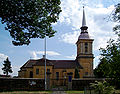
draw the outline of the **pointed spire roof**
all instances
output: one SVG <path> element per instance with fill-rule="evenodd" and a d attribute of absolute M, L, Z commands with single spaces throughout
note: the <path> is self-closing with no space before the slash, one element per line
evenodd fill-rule
<path fill-rule="evenodd" d="M 85 16 L 84 5 L 83 8 L 83 16 L 82 21 L 82 25 L 81 29 L 80 27 L 81 31 L 80 35 L 78 39 L 90 39 L 89 35 L 87 30 L 88 28 L 86 24 L 86 20 Z"/>
<path fill-rule="evenodd" d="M 82 26 L 86 26 L 86 21 L 84 9 L 84 5 L 83 7 L 83 17 L 82 22 Z"/>

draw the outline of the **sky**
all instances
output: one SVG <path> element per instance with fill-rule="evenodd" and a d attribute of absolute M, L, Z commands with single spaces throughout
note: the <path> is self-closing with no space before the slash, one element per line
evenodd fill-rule
<path fill-rule="evenodd" d="M 110 21 L 109 17 L 114 9 L 114 5 L 116 5 L 120 0 L 61 0 L 61 7 L 62 11 L 60 14 L 58 22 L 57 22 L 52 25 L 54 30 L 58 31 L 57 32 L 54 37 L 50 38 L 47 37 L 47 59 L 56 60 L 73 60 L 75 59 L 77 54 L 77 50 L 76 43 L 80 34 L 81 31 L 80 28 L 82 24 L 82 21 L 83 5 L 85 8 L 86 21 L 88 28 L 88 32 L 91 38 L 94 39 L 93 45 L 94 63 L 94 68 L 98 65 L 99 61 L 100 53 L 99 49 L 101 48 L 105 48 L 107 44 L 107 42 L 110 38 L 114 38 L 113 39 L 117 37 L 114 33 L 112 29 L 112 28 L 117 24 L 111 21 Z M 1 68 L 3 67 L 3 61 L 8 57 L 11 62 L 13 73 L 10 75 L 15 76 L 17 76 L 19 71 L 20 67 L 30 59 L 39 59 L 43 57 L 44 51 L 44 39 L 31 39 L 31 43 L 27 46 L 26 45 L 22 46 L 14 46 L 12 43 L 12 39 L 8 31 L 5 30 L 5 23 L 4 25 L 0 23 L 0 74 L 3 74 L 3 72 Z"/>

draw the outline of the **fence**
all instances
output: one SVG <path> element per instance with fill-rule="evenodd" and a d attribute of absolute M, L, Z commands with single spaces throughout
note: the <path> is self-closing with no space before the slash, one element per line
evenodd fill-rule
<path fill-rule="evenodd" d="M 33 90 L 33 91 L 36 90 L 40 90 L 38 91 L 42 90 L 46 90 L 44 88 L 44 79 L 40 79 L 30 78 L 0 78 L 0 91 L 6 91 L 21 90 L 28 90 L 26 91 Z"/>

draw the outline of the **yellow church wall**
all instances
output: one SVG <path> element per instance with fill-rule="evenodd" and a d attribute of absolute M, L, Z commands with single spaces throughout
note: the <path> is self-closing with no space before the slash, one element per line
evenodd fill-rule
<path fill-rule="evenodd" d="M 45 74 L 45 67 L 43 66 L 34 66 L 33 69 L 33 74 L 34 72 L 33 78 L 44 78 Z M 52 69 L 53 66 L 46 66 L 46 73 L 48 68 L 49 69 L 50 69 L 51 74 L 53 70 Z M 39 74 L 36 74 L 36 69 L 39 69 Z M 50 75 L 50 78 L 52 78 L 52 75 Z"/>
<path fill-rule="evenodd" d="M 92 76 L 93 74 L 93 58 L 79 58 L 78 60 L 82 66 L 83 68 L 83 76 Z M 88 72 L 88 75 L 84 74 L 87 72 Z"/>
<path fill-rule="evenodd" d="M 56 79 L 56 72 L 59 72 L 59 77 L 60 79 L 64 79 L 65 76 L 67 79 L 67 73 L 73 72 L 71 73 L 73 73 L 72 78 L 74 78 L 75 73 L 75 69 L 54 69 L 53 72 L 53 78 Z M 80 78 L 83 78 L 83 69 L 79 69 L 79 72 Z M 65 72 L 62 71 L 67 71 Z"/>
<path fill-rule="evenodd" d="M 83 78 L 83 69 L 79 69 L 79 72 L 80 78 Z"/>
<path fill-rule="evenodd" d="M 78 40 L 76 44 L 77 44 L 77 55 L 84 54 L 88 54 L 92 54 L 92 45 L 93 39 L 86 39 L 88 40 L 84 39 L 80 39 L 82 40 Z M 85 43 L 88 43 L 88 52 L 86 53 L 85 52 Z"/>
<path fill-rule="evenodd" d="M 45 72 L 44 73 L 45 69 L 44 66 L 35 66 L 32 68 L 26 68 L 26 71 L 22 71 L 22 69 L 19 73 L 19 77 L 22 78 L 30 78 L 30 71 L 34 72 L 33 73 L 33 78 L 44 78 Z M 75 73 L 75 69 L 53 69 L 53 66 L 47 66 L 46 69 L 46 73 L 48 68 L 49 69 L 50 69 L 51 74 L 50 77 L 52 79 L 56 79 L 56 72 L 59 72 L 59 79 L 64 79 L 65 76 L 67 79 L 67 73 L 73 72 L 71 73 L 73 73 L 72 78 L 74 78 Z M 83 69 L 79 69 L 79 74 L 81 79 L 83 76 Z M 39 69 L 39 73 L 37 76 L 36 73 L 36 69 Z M 62 72 L 65 71 L 67 72 Z"/>
<path fill-rule="evenodd" d="M 18 77 L 22 78 L 26 78 L 26 70 L 22 70 L 18 72 Z"/>
<path fill-rule="evenodd" d="M 86 76 L 92 76 L 93 74 L 93 60 L 94 58 L 92 52 L 92 47 L 93 39 L 81 39 L 79 40 L 78 40 L 76 44 L 77 44 L 77 57 L 78 61 L 83 68 L 83 74 L 81 75 Z M 85 49 L 85 43 L 88 43 L 87 50 L 87 52 L 85 52 L 86 47 Z"/>
<path fill-rule="evenodd" d="M 26 69 L 22 69 L 21 72 L 20 70 L 18 76 L 21 78 L 30 78 L 30 71 L 33 71 L 33 68 L 24 68 Z"/>
<path fill-rule="evenodd" d="M 72 78 L 74 78 L 75 73 L 75 69 L 53 69 L 53 76 L 52 85 L 64 85 L 65 82 L 67 85 L 68 79 L 68 75 L 66 74 L 72 72 L 73 74 L 72 73 Z M 80 78 L 83 78 L 83 72 L 82 74 L 83 70 L 81 69 L 79 69 L 79 72 Z M 57 80 L 56 73 L 57 72 L 59 72 L 59 80 Z"/>
<path fill-rule="evenodd" d="M 26 68 L 25 78 L 30 78 L 30 71 L 33 71 L 33 68 Z"/>
<path fill-rule="evenodd" d="M 74 73 L 75 69 L 54 69 L 53 73 L 53 75 L 54 73 L 53 78 L 56 79 L 56 72 L 59 72 L 59 78 L 61 79 L 65 77 L 66 76 L 67 78 L 67 73 L 72 72 L 74 76 Z M 67 72 L 64 72 L 65 71 Z"/>

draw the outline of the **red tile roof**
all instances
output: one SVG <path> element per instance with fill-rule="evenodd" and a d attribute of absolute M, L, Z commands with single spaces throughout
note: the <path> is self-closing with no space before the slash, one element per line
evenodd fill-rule
<path fill-rule="evenodd" d="M 54 69 L 72 69 L 78 67 L 82 69 L 83 67 L 79 64 L 77 60 L 50 60 L 46 59 L 46 65 L 49 66 L 53 66 Z M 29 60 L 20 68 L 29 68 L 27 67 L 31 68 L 30 67 L 32 68 L 34 66 L 44 66 L 45 64 L 44 65 L 45 61 L 45 60 L 43 57 L 42 59 L 34 60 Z"/>

